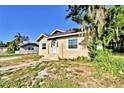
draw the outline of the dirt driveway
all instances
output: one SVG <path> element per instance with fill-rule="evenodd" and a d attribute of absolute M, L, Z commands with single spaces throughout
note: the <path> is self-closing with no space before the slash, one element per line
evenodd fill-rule
<path fill-rule="evenodd" d="M 3 61 L 16 59 L 21 58 L 21 56 L 12 56 L 10 57 L 0 57 L 0 61 Z"/>
<path fill-rule="evenodd" d="M 33 59 L 37 57 L 32 55 L 28 55 L 26 56 L 18 56 L 4 57 L 0 57 L 0 73 L 3 72 L 5 72 L 11 70 L 13 71 L 15 68 L 15 70 L 22 67 L 26 67 L 29 66 L 34 65 L 39 62 L 36 61 L 40 61 L 38 59 L 36 60 Z"/>

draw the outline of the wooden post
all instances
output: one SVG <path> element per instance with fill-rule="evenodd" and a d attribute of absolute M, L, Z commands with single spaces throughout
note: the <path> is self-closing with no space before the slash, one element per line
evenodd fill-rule
<path fill-rule="evenodd" d="M 62 44 L 62 59 L 63 57 L 63 42 Z"/>
<path fill-rule="evenodd" d="M 48 55 L 49 53 L 49 41 L 48 43 Z"/>

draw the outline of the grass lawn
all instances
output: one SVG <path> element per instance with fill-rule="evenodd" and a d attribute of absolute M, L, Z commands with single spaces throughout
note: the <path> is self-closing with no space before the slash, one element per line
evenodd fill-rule
<path fill-rule="evenodd" d="M 113 55 L 111 58 L 110 62 L 95 62 L 94 66 L 95 64 L 95 68 L 96 67 L 102 71 L 108 72 L 112 74 L 121 78 L 122 79 L 124 79 L 124 56 L 120 55 Z"/>
<path fill-rule="evenodd" d="M 124 57 L 122 56 L 113 56 L 113 61 L 109 63 L 105 62 L 91 62 L 84 60 L 85 59 L 79 61 L 79 59 L 77 60 L 61 60 L 57 62 L 43 62 L 39 63 L 35 66 L 31 66 L 22 68 L 21 69 L 14 72 L 4 73 L 5 74 L 0 74 L 0 87 L 7 87 L 5 88 L 12 87 L 10 88 L 16 87 L 23 88 L 21 87 L 40 88 L 80 88 L 84 87 L 83 88 L 87 87 L 88 88 L 92 87 L 96 88 L 101 87 L 124 87 L 124 77 L 123 73 L 124 63 Z M 121 71 L 122 70 L 121 74 L 119 71 Z M 32 57 L 35 58 L 36 58 L 37 57 Z M 28 59 L 23 59 L 26 60 Z M 33 59 L 35 60 L 37 59 Z"/>

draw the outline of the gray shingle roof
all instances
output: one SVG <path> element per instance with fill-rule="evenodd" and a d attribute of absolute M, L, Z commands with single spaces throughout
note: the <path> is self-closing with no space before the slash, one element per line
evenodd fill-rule
<path fill-rule="evenodd" d="M 20 47 L 24 47 L 28 45 L 34 45 L 38 47 L 39 47 L 39 44 L 35 42 L 25 42 L 21 44 L 20 43 Z"/>

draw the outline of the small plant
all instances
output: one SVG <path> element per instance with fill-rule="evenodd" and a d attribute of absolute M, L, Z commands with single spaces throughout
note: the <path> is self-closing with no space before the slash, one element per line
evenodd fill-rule
<path fill-rule="evenodd" d="M 89 55 L 91 60 L 95 60 L 94 59 L 96 55 L 96 52 L 98 43 L 99 43 L 97 38 L 93 37 L 95 38 L 91 38 L 94 39 L 90 41 L 88 45 Z"/>
<path fill-rule="evenodd" d="M 88 58 L 83 56 L 80 56 L 74 59 L 72 60 L 79 62 L 89 62 Z"/>
<path fill-rule="evenodd" d="M 95 61 L 100 62 L 110 62 L 111 60 L 112 54 L 110 50 L 105 49 L 103 50 L 96 50 L 95 54 L 96 54 L 95 58 L 94 59 Z"/>

